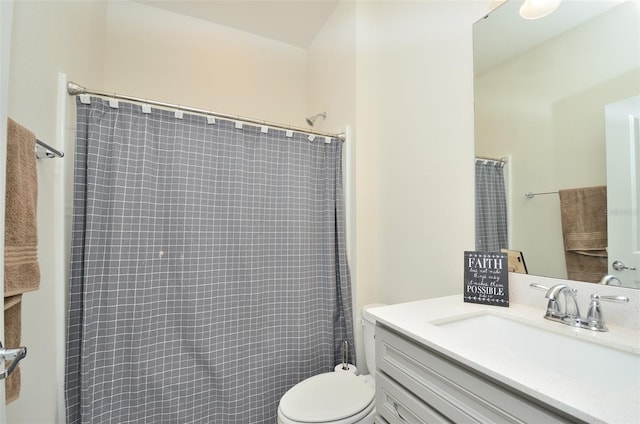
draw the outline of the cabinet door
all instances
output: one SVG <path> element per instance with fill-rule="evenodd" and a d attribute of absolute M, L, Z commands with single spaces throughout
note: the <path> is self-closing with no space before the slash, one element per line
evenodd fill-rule
<path fill-rule="evenodd" d="M 575 421 L 559 412 L 548 408 L 538 402 L 512 390 L 429 349 L 379 325 L 376 329 L 376 357 L 378 372 L 392 380 L 413 396 L 428 406 L 429 409 L 456 423 L 563 423 Z M 377 401 L 384 406 L 384 398 Z"/>

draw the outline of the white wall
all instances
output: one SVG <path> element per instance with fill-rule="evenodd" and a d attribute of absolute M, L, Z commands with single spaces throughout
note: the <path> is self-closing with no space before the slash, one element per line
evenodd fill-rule
<path fill-rule="evenodd" d="M 35 133 L 38 138 L 68 153 L 68 149 L 58 137 L 57 110 L 58 72 L 64 72 L 89 84 L 98 84 L 102 81 L 105 4 L 100 2 L 80 2 L 16 1 L 14 7 L 9 98 L 9 115 Z M 12 423 L 53 423 L 63 414 L 58 408 L 62 393 L 63 380 L 59 377 L 64 341 L 60 334 L 64 324 L 64 307 L 58 302 L 61 289 L 66 286 L 65 273 L 66 264 L 55 259 L 61 248 L 60 236 L 65 225 L 62 210 L 64 190 L 58 183 L 65 167 L 74 159 L 72 154 L 62 159 L 39 160 L 37 164 L 39 185 L 38 208 L 38 252 L 41 274 L 40 290 L 23 295 L 22 320 L 22 344 L 28 347 L 28 356 L 21 364 L 22 388 L 20 398 L 7 407 L 7 422 Z"/>
<path fill-rule="evenodd" d="M 378 209 L 377 221 L 369 228 L 358 228 L 358 237 L 368 237 L 367 233 L 376 232 L 376 275 L 371 275 L 372 281 L 358 281 L 358 285 L 373 283 L 386 304 L 462 292 L 463 283 L 462 266 L 463 250 L 473 249 L 474 229 L 472 45 L 472 25 L 487 9 L 485 2 L 443 1 L 422 2 L 364 2 L 358 6 L 367 22 L 359 28 L 358 41 L 365 45 L 363 51 L 358 44 L 357 100 L 358 164 L 368 161 L 367 150 L 373 144 L 375 162 L 369 166 L 369 174 L 361 182 L 365 190 L 375 190 L 375 200 L 364 208 Z"/>
<path fill-rule="evenodd" d="M 637 3 L 627 2 L 594 19 L 493 68 L 476 79 L 476 105 L 479 113 L 476 152 L 480 156 L 499 157 L 511 155 L 513 235 L 511 248 L 524 252 L 529 272 L 533 274 L 567 278 L 561 227 L 559 200 L 557 195 L 539 196 L 532 199 L 525 198 L 524 192 L 554 192 L 562 189 L 606 185 L 605 136 L 604 105 L 640 94 L 640 70 L 638 65 L 639 39 L 627 36 L 637 31 L 638 21 Z M 551 64 L 545 68 L 539 67 L 541 63 Z"/>
<path fill-rule="evenodd" d="M 355 311 L 358 315 L 362 306 L 372 302 L 395 303 L 462 292 L 462 252 L 474 247 L 472 42 L 471 25 L 488 10 L 489 2 L 430 1 L 426 2 L 363 2 L 340 4 L 309 50 L 311 110 L 328 110 L 327 130 L 336 130 L 344 123 L 353 125 L 354 160 L 351 165 L 354 176 L 353 246 L 351 263 L 355 293 Z M 357 325 L 359 368 L 364 370 L 361 334 Z"/>
<path fill-rule="evenodd" d="M 305 50 L 240 31 L 130 1 L 111 1 L 108 7 L 104 79 L 105 90 L 235 115 L 304 127 L 307 105 L 307 55 Z"/>

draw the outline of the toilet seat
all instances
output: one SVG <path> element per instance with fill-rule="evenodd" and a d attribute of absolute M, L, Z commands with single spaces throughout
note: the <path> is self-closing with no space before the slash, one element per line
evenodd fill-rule
<path fill-rule="evenodd" d="M 278 422 L 284 424 L 295 423 L 321 423 L 344 424 L 356 423 L 370 413 L 374 408 L 374 389 L 362 379 L 351 373 L 345 372 L 330 372 L 311 377 L 299 383 L 293 387 L 282 397 L 278 410 Z"/>

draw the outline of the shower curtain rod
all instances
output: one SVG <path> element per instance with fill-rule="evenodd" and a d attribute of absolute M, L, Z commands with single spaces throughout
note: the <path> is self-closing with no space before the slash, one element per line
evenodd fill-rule
<path fill-rule="evenodd" d="M 485 160 L 497 162 L 505 163 L 507 162 L 507 158 L 506 157 L 498 158 L 494 158 L 481 156 L 477 156 L 476 155 L 475 160 Z"/>
<path fill-rule="evenodd" d="M 321 136 L 336 138 L 343 142 L 347 141 L 345 133 L 330 133 L 310 130 L 306 128 L 290 126 L 243 117 L 224 114 L 207 110 L 184 106 L 158 101 L 151 100 L 113 93 L 104 92 L 85 88 L 73 82 L 68 82 L 68 91 L 69 95 L 79 95 L 84 94 L 95 95 L 108 98 L 119 99 L 141 103 L 189 112 L 217 117 L 230 120 L 239 121 L 279 129 L 288 130 Z"/>

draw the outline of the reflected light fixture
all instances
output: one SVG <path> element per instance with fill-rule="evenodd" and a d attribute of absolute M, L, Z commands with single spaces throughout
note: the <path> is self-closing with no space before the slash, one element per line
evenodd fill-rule
<path fill-rule="evenodd" d="M 520 8 L 519 12 L 521 17 L 525 19 L 538 19 L 548 15 L 557 9 L 562 0 L 525 0 Z"/>

